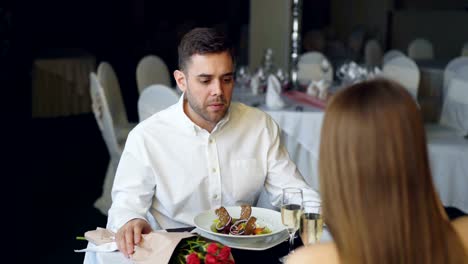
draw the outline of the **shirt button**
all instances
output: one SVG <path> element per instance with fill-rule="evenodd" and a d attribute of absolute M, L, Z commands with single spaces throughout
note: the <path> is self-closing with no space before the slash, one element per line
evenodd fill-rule
<path fill-rule="evenodd" d="M 213 139 L 209 139 L 209 142 L 210 144 L 213 143 Z"/>
<path fill-rule="evenodd" d="M 216 168 L 212 168 L 212 172 L 215 173 L 216 173 Z"/>
<path fill-rule="evenodd" d="M 214 200 L 218 199 L 218 195 L 216 194 L 214 194 L 213 197 L 213 199 L 216 199 Z"/>

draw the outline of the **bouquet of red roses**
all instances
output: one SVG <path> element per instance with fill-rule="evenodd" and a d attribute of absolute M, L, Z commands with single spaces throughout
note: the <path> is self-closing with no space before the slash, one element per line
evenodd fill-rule
<path fill-rule="evenodd" d="M 230 264 L 235 264 L 234 260 L 231 254 L 231 248 L 216 242 L 211 242 L 197 236 L 182 240 L 177 247 L 171 259 L 170 263 L 185 264 Z"/>

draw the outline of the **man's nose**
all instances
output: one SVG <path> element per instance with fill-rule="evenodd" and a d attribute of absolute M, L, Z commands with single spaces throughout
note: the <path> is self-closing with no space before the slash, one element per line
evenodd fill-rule
<path fill-rule="evenodd" d="M 212 91 L 212 95 L 216 95 L 219 96 L 223 94 L 223 88 L 222 84 L 223 85 L 220 80 L 215 80 L 217 81 L 213 82 Z"/>

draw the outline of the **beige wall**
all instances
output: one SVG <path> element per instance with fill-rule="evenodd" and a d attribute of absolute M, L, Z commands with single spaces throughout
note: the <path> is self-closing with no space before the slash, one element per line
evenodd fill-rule
<path fill-rule="evenodd" d="M 249 45 L 249 66 L 252 71 L 260 65 L 263 53 L 268 48 L 273 48 L 275 64 L 279 67 L 287 70 L 289 63 L 290 35 L 290 26 L 291 22 L 290 15 L 290 10 L 291 0 L 250 0 L 250 12 Z"/>

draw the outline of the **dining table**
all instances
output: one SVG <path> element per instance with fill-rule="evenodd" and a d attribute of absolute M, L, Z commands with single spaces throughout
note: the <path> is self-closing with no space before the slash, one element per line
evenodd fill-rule
<path fill-rule="evenodd" d="M 289 242 L 287 238 L 283 242 L 264 250 L 255 250 L 231 248 L 231 253 L 236 263 L 242 264 L 243 263 L 280 263 L 279 259 L 282 257 L 287 255 L 289 250 Z M 127 258 L 119 251 L 107 252 L 95 252 L 89 251 L 85 253 L 84 264 L 131 264 L 135 263 L 131 259 Z M 327 228 L 324 227 L 320 243 L 329 242 L 333 240 Z M 168 229 L 164 231 L 171 232 L 190 232 L 197 228 L 193 226 L 189 227 Z M 303 243 L 297 231 L 296 233 L 293 246 L 295 249 L 303 246 Z M 91 242 L 88 242 L 87 247 L 92 246 Z M 83 253 L 75 253 L 79 255 Z"/>

